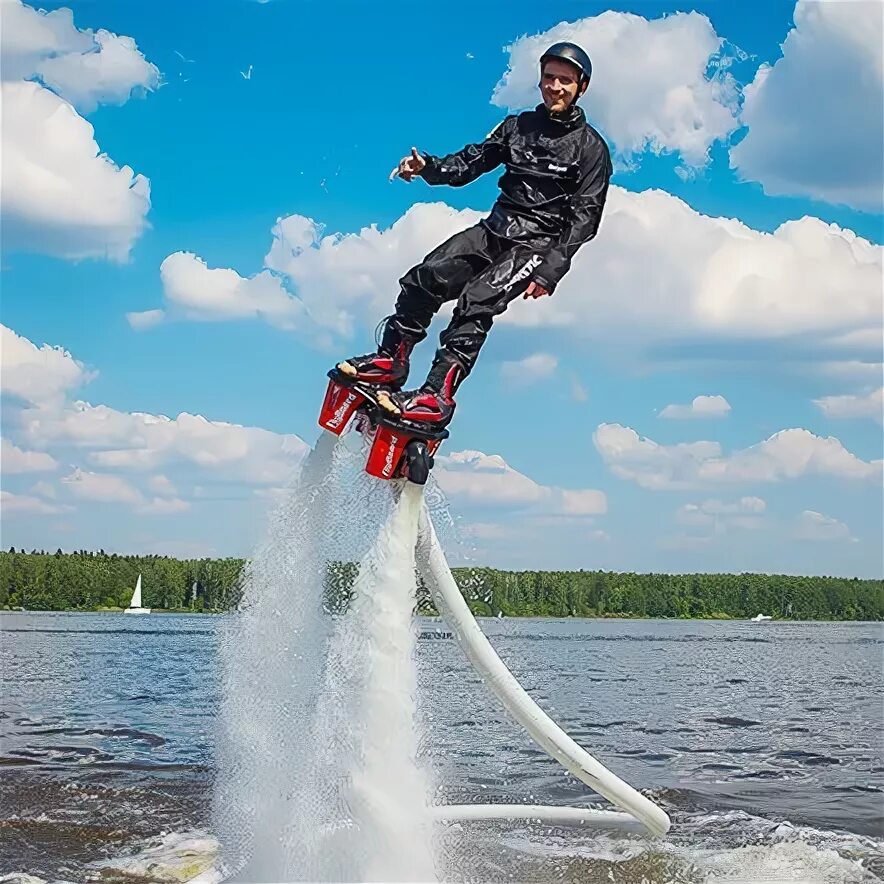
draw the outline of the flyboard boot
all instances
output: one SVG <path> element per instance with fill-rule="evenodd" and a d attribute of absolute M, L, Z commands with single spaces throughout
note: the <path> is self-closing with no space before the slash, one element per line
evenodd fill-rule
<path fill-rule="evenodd" d="M 386 322 L 377 352 L 351 358 L 337 364 L 337 370 L 352 382 L 372 387 L 389 392 L 398 391 L 404 384 L 409 372 L 409 358 L 412 350 L 418 339 L 404 332 L 395 318 L 391 317 Z"/>
<path fill-rule="evenodd" d="M 441 441 L 449 435 L 443 425 L 424 425 L 402 420 L 395 399 L 408 374 L 410 352 L 417 340 L 404 334 L 394 319 L 388 321 L 377 353 L 348 359 L 328 372 L 329 382 L 319 419 L 321 428 L 340 436 L 352 421 L 353 427 L 372 440 L 365 471 L 381 479 L 406 478 L 417 484 L 425 484 L 433 464 L 433 456 Z"/>
<path fill-rule="evenodd" d="M 451 351 L 441 347 L 437 352 L 432 366 L 426 381 L 419 389 L 391 394 L 389 398 L 392 407 L 386 405 L 388 412 L 404 424 L 439 429 L 445 428 L 451 421 L 455 407 L 454 394 L 466 374 L 463 362 Z"/>
<path fill-rule="evenodd" d="M 386 320 L 378 345 L 378 352 L 350 358 L 339 363 L 327 374 L 330 380 L 319 421 L 322 427 L 337 435 L 342 433 L 356 412 L 378 407 L 378 395 L 383 393 L 385 402 L 389 401 L 389 394 L 400 389 L 408 376 L 410 354 L 418 338 L 404 332 L 394 316 Z"/>

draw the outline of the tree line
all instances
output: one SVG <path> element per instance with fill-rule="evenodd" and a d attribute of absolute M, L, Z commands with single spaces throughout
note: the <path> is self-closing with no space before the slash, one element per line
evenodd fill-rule
<path fill-rule="evenodd" d="M 626 573 L 595 571 L 562 572 L 540 571 L 512 572 L 486 568 L 455 569 L 455 578 L 474 612 L 489 615 L 579 617 L 619 616 L 665 618 L 750 618 L 760 613 L 777 618 L 801 620 L 884 620 L 884 581 L 847 578 L 754 574 L 700 573 L 679 575 Z"/>
<path fill-rule="evenodd" d="M 506 571 L 489 568 L 455 568 L 454 577 L 474 613 L 489 616 L 748 618 L 760 613 L 779 618 L 802 620 L 884 620 L 884 581 L 852 578 L 751 574 L 645 574 L 596 571 Z M 185 611 L 223 611 L 235 608 L 241 599 L 245 559 L 179 559 L 162 556 L 135 556 L 93 551 L 64 552 L 16 551 L 0 552 L 0 608 L 35 610 L 94 610 L 127 607 L 139 574 L 143 576 L 142 605 L 150 608 Z M 325 605 L 332 614 L 345 608 L 357 569 L 356 563 L 330 563 L 327 571 Z M 428 591 L 419 582 L 418 611 L 435 613 Z"/>
<path fill-rule="evenodd" d="M 244 562 L 240 559 L 177 559 L 159 555 L 138 556 L 82 550 L 70 553 L 37 551 L 26 552 L 13 549 L 0 553 L 0 608 L 61 611 L 128 607 L 138 576 L 142 575 L 142 603 L 144 607 L 183 611 L 220 611 L 234 607 L 239 601 L 240 577 Z"/>

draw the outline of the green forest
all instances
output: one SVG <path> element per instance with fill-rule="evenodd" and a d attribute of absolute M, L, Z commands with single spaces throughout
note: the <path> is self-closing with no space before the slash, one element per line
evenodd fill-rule
<path fill-rule="evenodd" d="M 143 581 L 142 604 L 146 607 L 176 611 L 222 611 L 238 604 L 240 577 L 244 562 L 240 559 L 214 559 L 182 560 L 161 556 L 135 556 L 83 551 L 73 553 L 17 552 L 13 549 L 0 553 L 0 608 L 57 611 L 78 610 L 85 611 L 128 607 L 139 573 Z"/>
<path fill-rule="evenodd" d="M 643 574 L 594 571 L 505 571 L 488 568 L 457 568 L 453 573 L 473 612 L 479 615 L 579 617 L 750 618 L 759 612 L 776 618 L 802 620 L 884 620 L 884 580 L 752 574 Z M 178 559 L 160 556 L 135 556 L 86 551 L 69 553 L 0 551 L 0 609 L 92 611 L 127 607 L 139 573 L 143 579 L 142 604 L 157 610 L 222 612 L 236 607 L 241 597 L 244 559 Z M 354 563 L 330 563 L 327 575 L 325 605 L 332 613 L 345 607 L 356 571 Z M 427 591 L 419 585 L 418 608 L 422 613 L 435 613 Z"/>

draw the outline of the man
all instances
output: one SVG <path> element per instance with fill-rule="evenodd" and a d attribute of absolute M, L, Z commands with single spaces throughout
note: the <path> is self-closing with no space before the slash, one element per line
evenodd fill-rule
<path fill-rule="evenodd" d="M 407 182 L 418 176 L 430 184 L 461 186 L 504 163 L 506 171 L 499 181 L 501 193 L 490 214 L 477 225 L 451 237 L 403 277 L 394 314 L 385 320 L 378 352 L 350 359 L 337 366 L 344 375 L 380 387 L 379 402 L 388 412 L 408 420 L 443 428 L 453 416 L 455 390 L 473 367 L 494 320 L 515 298 L 550 296 L 566 272 L 577 249 L 597 233 L 612 171 L 608 147 L 597 131 L 590 126 L 577 102 L 589 86 L 592 70 L 589 55 L 573 43 L 555 43 L 540 57 L 542 103 L 535 110 L 507 117 L 484 141 L 442 158 L 416 151 L 402 159 L 395 173 Z M 409 357 L 414 345 L 425 338 L 432 318 L 444 302 L 458 299 L 451 321 L 440 337 L 440 344 L 425 384 L 415 391 L 401 391 L 409 371 Z"/>

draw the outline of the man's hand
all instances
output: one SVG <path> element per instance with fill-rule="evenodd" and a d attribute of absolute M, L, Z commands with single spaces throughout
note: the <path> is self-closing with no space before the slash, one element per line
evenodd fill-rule
<path fill-rule="evenodd" d="M 397 176 L 401 178 L 407 182 L 411 182 L 414 177 L 419 175 L 426 165 L 426 161 L 420 156 L 415 147 L 412 147 L 410 155 L 403 158 L 400 162 L 392 177 Z"/>
<path fill-rule="evenodd" d="M 523 296 L 524 300 L 530 297 L 536 299 L 541 297 L 550 295 L 552 293 L 536 282 L 532 281 L 529 285 Z"/>

